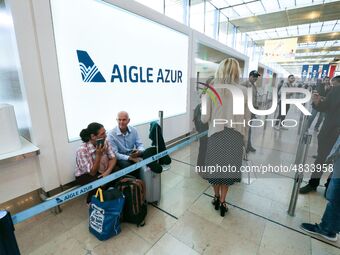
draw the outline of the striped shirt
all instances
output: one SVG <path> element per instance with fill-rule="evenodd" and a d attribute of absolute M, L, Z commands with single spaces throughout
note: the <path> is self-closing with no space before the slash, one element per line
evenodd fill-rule
<path fill-rule="evenodd" d="M 77 177 L 87 173 L 90 173 L 90 171 L 94 164 L 96 156 L 96 149 L 94 145 L 90 142 L 86 142 L 88 143 L 83 143 L 79 148 L 76 153 L 76 167 L 75 176 Z M 105 139 L 105 143 L 107 147 L 107 151 L 102 156 L 100 163 L 99 173 L 103 173 L 107 169 L 110 158 L 111 159 L 115 158 L 115 155 L 110 144 Z"/>

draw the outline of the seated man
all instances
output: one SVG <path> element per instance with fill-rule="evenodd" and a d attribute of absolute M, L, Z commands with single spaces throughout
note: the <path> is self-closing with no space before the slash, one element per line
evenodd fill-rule
<path fill-rule="evenodd" d="M 136 129 L 133 127 L 128 125 L 130 121 L 128 113 L 124 111 L 118 112 L 117 118 L 118 126 L 113 129 L 109 132 L 108 137 L 110 143 L 116 156 L 118 166 L 122 169 L 140 161 L 144 150 L 144 148 Z M 130 174 L 135 176 L 136 178 L 140 178 L 138 169 Z"/>

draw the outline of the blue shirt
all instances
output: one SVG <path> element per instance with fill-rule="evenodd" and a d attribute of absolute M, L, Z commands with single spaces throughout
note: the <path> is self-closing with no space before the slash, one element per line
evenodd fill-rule
<path fill-rule="evenodd" d="M 140 138 L 137 131 L 134 127 L 128 126 L 128 131 L 124 134 L 120 131 L 119 127 L 116 127 L 110 131 L 109 131 L 108 135 L 108 139 L 116 156 L 117 160 L 128 160 L 130 153 L 135 149 L 142 151 L 144 150 L 144 148 Z"/>

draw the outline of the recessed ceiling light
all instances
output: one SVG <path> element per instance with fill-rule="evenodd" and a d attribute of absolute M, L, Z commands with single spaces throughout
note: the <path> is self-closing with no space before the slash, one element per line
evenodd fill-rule
<path fill-rule="evenodd" d="M 306 15 L 307 20 L 308 19 L 315 19 L 320 17 L 320 12 L 314 11 L 311 12 Z"/>

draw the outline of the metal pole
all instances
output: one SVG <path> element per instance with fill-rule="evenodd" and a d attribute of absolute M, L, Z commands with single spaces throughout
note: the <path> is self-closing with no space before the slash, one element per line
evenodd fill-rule
<path fill-rule="evenodd" d="M 300 117 L 300 122 L 298 132 L 298 134 L 303 134 L 308 131 L 309 127 L 308 126 L 308 120 L 310 116 L 307 116 L 303 115 L 302 111 Z"/>
<path fill-rule="evenodd" d="M 306 161 L 310 143 L 312 135 L 307 132 L 305 132 L 302 137 L 302 141 L 300 141 L 295 161 L 295 164 L 298 166 L 300 164 L 304 165 Z M 292 191 L 291 197 L 288 210 L 288 214 L 291 216 L 294 216 L 300 187 L 303 179 L 303 172 L 297 171 L 294 178 L 294 185 Z"/>
<path fill-rule="evenodd" d="M 159 111 L 159 120 L 161 129 L 162 131 L 162 135 L 163 133 L 163 111 Z"/>
<path fill-rule="evenodd" d="M 301 134 L 302 124 L 303 126 L 304 121 L 304 117 L 302 113 L 302 111 L 299 118 L 298 134 L 298 135 Z"/>
<path fill-rule="evenodd" d="M 268 101 L 268 95 L 269 91 L 268 90 L 266 94 L 262 94 L 261 96 L 262 98 L 261 102 L 262 100 L 261 105 L 261 109 L 268 109 L 268 104 L 267 99 Z"/>
<path fill-rule="evenodd" d="M 292 192 L 289 206 L 288 210 L 288 214 L 291 216 L 295 216 L 295 211 L 298 197 L 299 189 L 300 186 L 303 178 L 303 174 L 298 172 L 297 172 L 294 179 L 294 184 Z"/>

